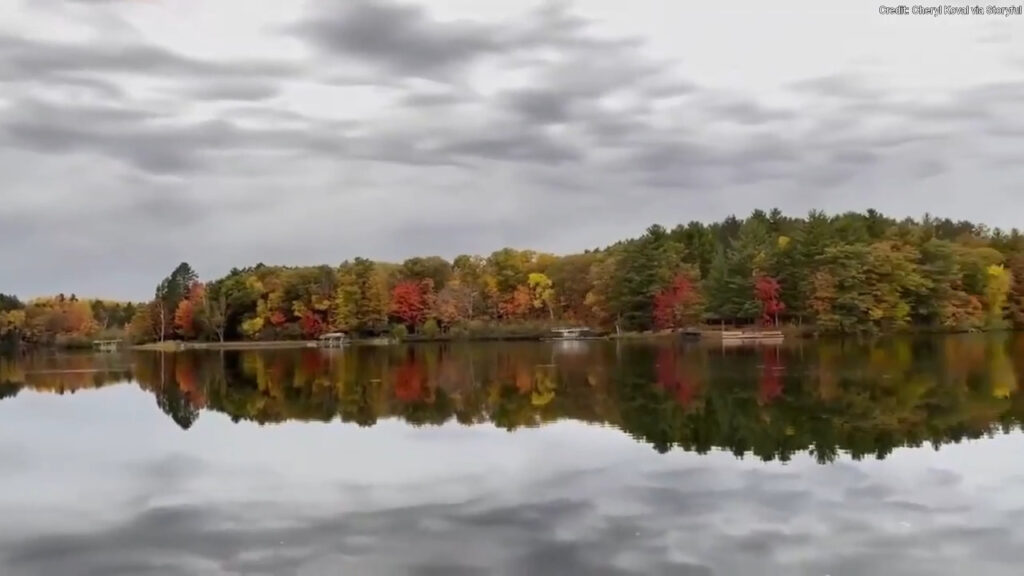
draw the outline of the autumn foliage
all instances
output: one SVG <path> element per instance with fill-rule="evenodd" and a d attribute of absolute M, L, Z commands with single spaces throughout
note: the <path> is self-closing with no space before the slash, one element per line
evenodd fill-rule
<path fill-rule="evenodd" d="M 192 303 L 188 300 L 182 300 L 178 305 L 174 315 L 174 325 L 177 332 L 184 338 L 192 338 L 194 335 L 194 309 Z"/>
<path fill-rule="evenodd" d="M 815 211 L 801 217 L 757 210 L 745 218 L 730 217 L 711 224 L 692 222 L 669 229 L 654 224 L 638 236 L 600 248 L 563 256 L 503 247 L 486 256 L 460 255 L 450 261 L 437 256 L 412 257 L 399 264 L 361 258 L 317 266 L 249 266 L 203 285 L 190 265 L 183 262 L 158 284 L 151 300 L 136 306 L 59 296 L 26 302 L 0 295 L 0 342 L 50 343 L 73 340 L 80 344 L 107 330 L 126 330 L 138 342 L 171 339 L 204 341 L 312 339 L 330 330 L 371 337 L 391 332 L 400 325 L 422 337 L 542 337 L 554 326 L 581 326 L 600 332 L 640 332 L 700 325 L 707 318 L 717 324 L 792 324 L 823 333 L 883 332 L 915 326 L 952 330 L 1024 328 L 1024 235 L 966 222 L 932 218 L 896 220 L 874 212 L 828 215 Z"/>
<path fill-rule="evenodd" d="M 414 281 L 404 281 L 395 285 L 391 294 L 391 300 L 390 315 L 394 317 L 407 326 L 417 326 L 424 318 L 427 311 L 422 285 Z"/>
<path fill-rule="evenodd" d="M 511 320 L 522 319 L 528 316 L 533 306 L 533 293 L 528 286 L 517 286 L 514 291 L 500 302 L 499 307 L 500 316 L 505 319 Z"/>
<path fill-rule="evenodd" d="M 196 337 L 201 328 L 198 321 L 197 314 L 201 313 L 203 307 L 205 295 L 205 285 L 196 281 L 190 286 L 187 297 L 180 302 L 175 310 L 173 319 L 175 331 L 184 339 L 192 339 Z"/>
<path fill-rule="evenodd" d="M 778 315 L 785 310 L 785 306 L 780 297 L 781 287 L 778 281 L 772 277 L 761 275 L 756 278 L 755 283 L 755 296 L 760 306 L 762 323 L 773 325 L 777 323 Z"/>
<path fill-rule="evenodd" d="M 0 347 L 6 342 L 24 342 L 36 344 L 57 344 L 71 346 L 88 346 L 91 340 L 107 328 L 122 330 L 135 313 L 135 305 L 101 300 L 80 299 L 74 295 L 38 298 L 24 304 L 16 298 L 0 294 Z"/>
<path fill-rule="evenodd" d="M 319 315 L 312 311 L 305 311 L 300 318 L 299 323 L 304 337 L 311 339 L 315 339 L 325 332 L 325 326 L 323 321 Z"/>
<path fill-rule="evenodd" d="M 435 302 L 435 309 L 438 320 L 445 326 L 449 326 L 472 319 L 474 294 L 471 289 L 455 278 L 438 293 Z"/>
<path fill-rule="evenodd" d="M 656 295 L 654 301 L 653 313 L 655 326 L 660 329 L 671 329 L 699 323 L 703 309 L 703 299 L 695 283 L 687 275 L 679 274 L 673 280 L 671 284 Z"/>

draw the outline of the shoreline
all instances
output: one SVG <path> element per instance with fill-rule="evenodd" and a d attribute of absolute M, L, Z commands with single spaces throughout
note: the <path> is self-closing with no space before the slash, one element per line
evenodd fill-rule
<path fill-rule="evenodd" d="M 530 342 L 623 341 L 658 340 L 673 338 L 685 340 L 690 336 L 697 336 L 692 342 L 722 342 L 721 330 L 689 330 L 681 329 L 651 332 L 627 332 L 585 337 L 576 339 L 563 339 L 544 336 L 523 336 L 501 337 L 494 336 L 472 337 L 459 337 L 443 336 L 431 338 L 412 336 L 400 341 L 388 337 L 353 339 L 340 348 L 367 346 L 392 346 L 412 344 L 505 342 Z M 273 341 L 185 342 L 181 341 L 170 341 L 124 346 L 121 350 L 173 352 L 195 350 L 219 351 L 256 350 L 321 349 L 332 349 L 315 340 L 279 340 Z M 784 327 L 780 330 L 758 330 L 750 332 L 766 333 L 763 339 L 755 337 L 743 340 L 752 342 L 774 341 L 775 337 L 767 334 L 781 331 L 786 341 L 824 338 L 877 338 L 895 336 L 937 336 L 975 334 L 979 335 L 1017 332 L 1009 329 L 977 330 L 954 330 L 923 327 L 869 334 L 816 333 L 812 327 Z"/>
<path fill-rule="evenodd" d="M 249 350 L 270 349 L 274 350 L 318 347 L 317 341 L 277 341 L 255 342 L 238 341 L 232 342 L 195 342 L 169 341 L 125 346 L 123 349 L 137 351 L 151 351 L 172 352 L 192 350 Z"/>
<path fill-rule="evenodd" d="M 722 330 L 716 329 L 686 329 L 640 332 L 604 333 L 573 339 L 563 339 L 539 333 L 502 335 L 492 334 L 469 335 L 463 334 L 446 334 L 430 337 L 414 334 L 400 340 L 387 336 L 354 339 L 347 342 L 344 347 L 390 346 L 406 344 L 529 342 L 626 341 L 663 340 L 674 338 L 690 342 L 723 343 Z M 771 336 L 739 338 L 734 341 L 763 342 L 784 340 L 788 342 L 819 339 L 872 339 L 893 337 L 1010 334 L 1024 332 L 1008 327 L 981 329 L 957 329 L 929 326 L 906 327 L 896 330 L 854 333 L 819 332 L 811 325 L 796 326 L 788 325 L 778 329 L 744 330 L 748 332 L 781 333 L 781 337 Z M 116 351 L 151 351 L 176 352 L 193 350 L 202 351 L 286 350 L 292 349 L 325 348 L 318 340 L 287 340 L 204 342 L 169 340 L 142 344 L 122 342 Z M 68 352 L 98 352 L 96 347 L 83 344 L 74 346 L 37 344 L 16 346 L 0 352 L 6 354 L 23 353 L 34 350 L 44 350 Z"/>

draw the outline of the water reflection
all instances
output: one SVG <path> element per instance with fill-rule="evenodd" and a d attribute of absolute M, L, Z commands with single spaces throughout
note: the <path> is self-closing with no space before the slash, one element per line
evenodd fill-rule
<path fill-rule="evenodd" d="M 830 341 L 779 346 L 727 348 L 669 343 L 500 344 L 448 345 L 260 352 L 54 356 L 0 359 L 0 399 L 17 395 L 22 388 L 64 394 L 132 379 L 155 396 L 157 407 L 187 431 L 207 409 L 265 425 L 289 421 L 344 421 L 370 427 L 382 419 L 397 417 L 414 426 L 437 425 L 453 420 L 466 425 L 488 423 L 510 431 L 566 419 L 614 426 L 663 453 L 676 448 L 702 453 L 718 448 L 767 460 L 786 460 L 806 450 L 821 463 L 833 461 L 839 454 L 885 458 L 895 447 L 953 443 L 1020 427 L 1024 406 L 1016 389 L 1024 357 L 1024 338 L 971 336 L 893 340 L 869 343 Z"/>

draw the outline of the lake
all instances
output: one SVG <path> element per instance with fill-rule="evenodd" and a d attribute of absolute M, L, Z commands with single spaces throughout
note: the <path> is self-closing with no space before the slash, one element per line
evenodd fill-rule
<path fill-rule="evenodd" d="M 868 341 L 806 341 L 768 347 L 648 342 L 495 343 L 180 354 L 35 355 L 0 359 L 0 572 L 3 576 L 212 575 L 652 575 L 1018 575 L 1024 551 L 1024 396 L 1017 389 L 1024 366 L 1024 337 L 965 335 Z"/>

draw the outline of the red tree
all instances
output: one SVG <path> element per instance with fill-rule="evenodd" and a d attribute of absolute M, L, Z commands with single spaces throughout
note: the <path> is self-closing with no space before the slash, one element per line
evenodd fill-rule
<path fill-rule="evenodd" d="M 419 287 L 422 299 L 423 313 L 422 315 L 424 320 L 431 315 L 436 308 L 437 295 L 435 290 L 434 281 L 429 278 L 419 281 Z"/>
<path fill-rule="evenodd" d="M 324 331 L 324 322 L 316 312 L 307 309 L 300 318 L 299 324 L 304 336 L 309 339 L 314 339 L 319 337 Z"/>
<path fill-rule="evenodd" d="M 174 313 L 173 323 L 175 328 L 183 338 L 188 339 L 194 337 L 194 309 L 192 303 L 188 300 L 182 300 L 178 305 Z"/>
<path fill-rule="evenodd" d="M 780 298 L 780 286 L 777 280 L 769 276 L 758 276 L 755 282 L 755 297 L 759 302 L 761 307 L 762 319 L 765 324 L 778 324 L 778 314 L 786 309 Z"/>
<path fill-rule="evenodd" d="M 509 295 L 499 303 L 499 312 L 502 317 L 506 319 L 522 319 L 528 314 L 532 306 L 532 294 L 528 286 L 518 286 L 513 293 Z"/>
<path fill-rule="evenodd" d="M 178 305 L 175 311 L 173 320 L 174 326 L 180 336 L 185 339 L 190 339 L 196 337 L 200 327 L 196 325 L 196 311 L 201 310 L 205 297 L 205 285 L 199 282 L 195 282 L 189 286 L 188 294 Z"/>
<path fill-rule="evenodd" d="M 423 318 L 427 309 L 421 284 L 414 281 L 404 281 L 397 284 L 392 291 L 390 314 L 400 320 L 405 324 L 414 326 L 418 325 Z"/>
<path fill-rule="evenodd" d="M 700 294 L 692 280 L 686 276 L 681 274 L 676 276 L 670 285 L 654 296 L 653 314 L 655 325 L 660 329 L 677 328 L 698 321 L 701 313 L 702 301 Z"/>

